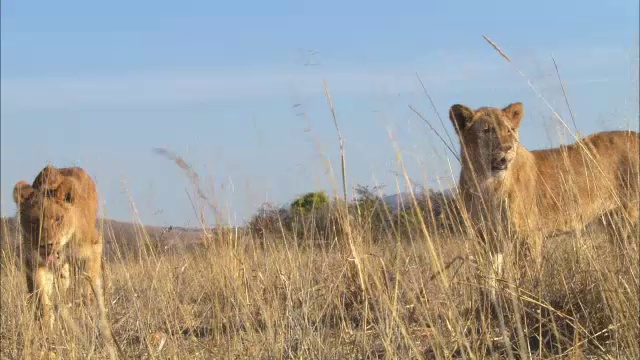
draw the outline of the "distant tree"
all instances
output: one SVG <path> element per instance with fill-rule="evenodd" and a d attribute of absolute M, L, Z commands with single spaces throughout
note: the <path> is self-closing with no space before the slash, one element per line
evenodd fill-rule
<path fill-rule="evenodd" d="M 316 192 L 310 192 L 303 195 L 294 200 L 291 206 L 292 212 L 306 214 L 304 213 L 309 213 L 316 209 L 322 208 L 329 204 L 329 198 L 324 191 L 320 191 Z"/>
<path fill-rule="evenodd" d="M 291 219 L 289 211 L 283 207 L 279 207 L 269 202 L 263 204 L 248 222 L 248 226 L 251 232 L 261 237 L 268 235 L 281 234 L 284 228 L 286 231 L 290 226 Z"/>
<path fill-rule="evenodd" d="M 394 227 L 392 223 L 391 210 L 381 194 L 381 190 L 385 185 L 371 187 L 367 185 L 357 185 L 354 189 L 356 197 L 355 201 L 351 206 L 355 218 L 362 229 L 367 231 L 371 236 L 371 240 L 378 241 L 391 235 Z"/>
<path fill-rule="evenodd" d="M 420 231 L 420 222 L 419 217 L 421 217 L 430 232 L 449 235 L 459 232 L 463 223 L 458 202 L 455 199 L 452 192 L 448 190 L 444 191 L 435 191 L 430 189 L 417 198 L 418 210 L 417 214 L 413 205 L 398 212 L 397 217 L 400 224 L 402 224 L 411 231 Z"/>
<path fill-rule="evenodd" d="M 354 191 L 356 195 L 356 200 L 358 203 L 377 202 L 383 199 L 378 193 L 384 188 L 384 185 L 378 185 L 371 188 L 367 185 L 361 185 L 359 184 L 355 186 Z"/>

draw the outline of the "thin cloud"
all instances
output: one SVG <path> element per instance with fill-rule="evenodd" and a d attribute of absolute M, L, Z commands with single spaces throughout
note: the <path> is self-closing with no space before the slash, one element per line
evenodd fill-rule
<path fill-rule="evenodd" d="M 301 96 L 322 94 L 322 80 L 327 78 L 333 91 L 343 93 L 367 93 L 384 87 L 396 91 L 404 91 L 411 88 L 415 79 L 412 73 L 382 70 L 312 73 L 282 71 L 266 69 L 262 72 L 248 72 L 239 70 L 235 73 L 217 73 L 210 71 L 199 73 L 175 71 L 158 73 L 120 74 L 109 76 L 83 76 L 28 79 L 11 79 L 2 81 L 2 97 L 3 109 L 17 111 L 62 109 L 76 106 L 87 107 L 175 105 L 224 101 L 267 99 L 288 94 L 293 87 Z M 452 80 L 455 74 L 447 76 L 433 74 L 428 77 L 430 82 L 440 85 Z"/>
<path fill-rule="evenodd" d="M 5 78 L 1 80 L 3 112 L 19 112 L 60 110 L 77 108 L 94 109 L 159 107 L 234 101 L 266 100 L 288 96 L 295 91 L 297 96 L 323 96 L 322 79 L 328 80 L 332 93 L 340 95 L 383 93 L 399 93 L 420 91 L 415 76 L 417 72 L 428 86 L 442 94 L 451 90 L 472 89 L 488 85 L 494 88 L 519 86 L 521 82 L 509 66 L 495 56 L 463 54 L 453 52 L 429 59 L 426 63 L 400 64 L 364 67 L 336 70 L 319 68 L 301 69 L 286 69 L 264 68 L 222 70 L 204 69 L 185 69 L 107 74 L 33 78 Z M 602 81 L 602 75 L 588 74 L 588 68 L 599 68 L 608 64 L 619 66 L 625 58 L 625 51 L 613 49 L 585 49 L 555 53 L 561 64 L 569 64 L 562 77 L 568 81 Z M 537 86 L 557 86 L 550 77 L 539 82 Z M 519 65 L 525 69 L 527 64 Z"/>

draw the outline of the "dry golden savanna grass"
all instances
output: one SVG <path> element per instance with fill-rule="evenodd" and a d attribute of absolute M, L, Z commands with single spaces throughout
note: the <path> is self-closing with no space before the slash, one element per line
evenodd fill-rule
<path fill-rule="evenodd" d="M 245 229 L 220 236 L 210 236 L 206 242 L 181 249 L 157 245 L 161 238 L 138 226 L 127 235 L 115 230 L 112 221 L 102 225 L 109 248 L 105 270 L 109 316 L 114 336 L 125 357 L 133 359 L 302 358 L 360 359 L 365 358 L 528 358 L 531 354 L 543 358 L 640 358 L 637 341 L 640 335 L 638 321 L 638 240 L 615 245 L 614 236 L 595 228 L 581 234 L 546 240 L 548 254 L 542 273 L 528 273 L 526 265 L 508 269 L 499 285 L 497 305 L 485 300 L 489 262 L 484 260 L 483 252 L 463 235 L 444 235 L 417 224 L 417 231 L 407 232 L 376 230 L 343 211 L 336 216 L 344 225 L 339 237 L 322 243 L 284 231 L 257 235 Z M 107 353 L 95 325 L 95 310 L 84 308 L 73 291 L 66 295 L 71 307 L 61 306 L 55 336 L 45 338 L 30 314 L 15 225 L 5 217 L 2 226 L 0 353 L 3 359 L 51 358 L 62 359 L 106 358 Z M 472 252 L 479 255 L 474 262 L 465 259 Z"/>

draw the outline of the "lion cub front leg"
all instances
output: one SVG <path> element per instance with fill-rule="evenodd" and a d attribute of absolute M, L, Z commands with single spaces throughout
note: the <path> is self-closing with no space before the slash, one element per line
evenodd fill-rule
<path fill-rule="evenodd" d="M 33 290 L 32 294 L 36 296 L 36 304 L 37 308 L 36 313 L 36 317 L 43 322 L 43 325 L 47 326 L 49 331 L 52 330 L 54 321 L 53 312 L 53 303 L 52 299 L 54 282 L 54 275 L 53 271 L 43 264 L 39 264 L 35 263 L 35 268 L 32 272 L 32 283 L 31 285 Z"/>
<path fill-rule="evenodd" d="M 87 281 L 84 286 L 83 290 L 84 300 L 86 305 L 92 305 L 96 299 L 100 303 L 100 298 L 103 294 L 102 289 L 102 284 L 101 269 L 102 265 L 101 252 L 101 246 L 96 245 L 92 245 L 87 248 L 87 253 L 85 259 L 83 259 L 85 276 Z"/>
<path fill-rule="evenodd" d="M 102 242 L 96 242 L 86 248 L 85 270 L 88 278 L 85 288 L 85 300 L 87 305 L 93 304 L 94 297 L 98 305 L 99 325 L 100 331 L 107 345 L 107 349 L 111 358 L 116 359 L 116 348 L 111 333 L 111 329 L 108 320 L 105 300 L 103 279 L 102 266 Z"/>
<path fill-rule="evenodd" d="M 64 262 L 64 263 L 61 268 L 58 275 L 59 283 L 59 288 L 63 291 L 67 291 L 70 286 L 71 278 L 70 265 L 68 262 Z"/>
<path fill-rule="evenodd" d="M 57 284 L 58 294 L 61 295 L 64 301 L 68 301 L 67 292 L 70 286 L 71 282 L 71 274 L 70 265 L 68 261 L 64 261 L 61 266 L 57 269 L 56 273 L 57 277 Z"/>
<path fill-rule="evenodd" d="M 64 262 L 60 267 L 54 265 L 41 262 L 38 255 L 37 251 L 33 251 L 31 255 L 27 257 L 25 264 L 27 287 L 29 298 L 36 302 L 36 309 L 35 318 L 51 330 L 54 322 L 54 288 L 57 288 L 59 294 L 65 294 L 70 285 L 70 266 L 68 262 Z"/>
<path fill-rule="evenodd" d="M 95 299 L 97 302 L 101 318 L 106 320 L 106 307 L 104 295 L 104 289 L 102 279 L 102 258 L 103 244 L 96 231 L 93 237 L 94 240 L 84 245 L 81 252 L 82 254 L 84 266 L 84 270 L 88 281 L 85 284 L 83 291 L 85 304 L 90 306 Z"/>

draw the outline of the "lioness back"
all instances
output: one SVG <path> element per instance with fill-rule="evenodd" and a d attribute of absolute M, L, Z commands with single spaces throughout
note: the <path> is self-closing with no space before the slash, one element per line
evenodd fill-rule
<path fill-rule="evenodd" d="M 539 214 L 545 227 L 560 230 L 570 230 L 577 221 L 581 223 L 588 222 L 603 213 L 621 207 L 633 218 L 637 216 L 634 212 L 638 205 L 638 196 L 640 176 L 639 172 L 640 158 L 639 145 L 640 133 L 628 131 L 608 131 L 594 134 L 586 137 L 573 144 L 559 148 L 531 151 L 539 174 L 539 180 L 544 185 L 538 187 Z M 578 219 L 571 217 L 571 213 L 579 215 Z"/>

